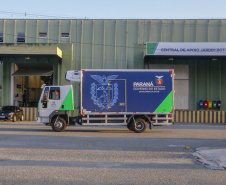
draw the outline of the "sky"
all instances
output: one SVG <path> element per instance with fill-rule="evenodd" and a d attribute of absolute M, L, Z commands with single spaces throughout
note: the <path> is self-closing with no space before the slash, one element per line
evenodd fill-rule
<path fill-rule="evenodd" d="M 0 0 L 0 18 L 15 19 L 206 19 L 204 18 L 213 19 L 222 19 L 226 18 L 226 13 L 225 9 L 226 5 L 226 0 L 216 0 L 212 1 L 208 0 L 79 0 L 23 0 Z"/>

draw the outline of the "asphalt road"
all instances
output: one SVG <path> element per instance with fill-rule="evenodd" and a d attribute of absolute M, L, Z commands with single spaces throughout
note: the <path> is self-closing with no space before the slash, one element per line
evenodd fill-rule
<path fill-rule="evenodd" d="M 51 127 L 33 122 L 0 122 L 0 184 L 81 184 L 168 184 L 222 184 L 226 185 L 226 170 L 211 170 L 207 168 L 196 159 L 192 154 L 196 149 L 201 147 L 216 148 L 226 148 L 226 124 L 178 124 L 171 126 L 154 127 L 153 129 L 140 134 L 132 132 L 123 127 L 67 127 L 65 132 L 58 133 L 51 130 Z"/>

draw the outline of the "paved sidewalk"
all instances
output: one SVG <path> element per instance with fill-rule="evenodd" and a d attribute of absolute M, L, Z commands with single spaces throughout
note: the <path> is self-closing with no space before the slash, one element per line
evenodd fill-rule
<path fill-rule="evenodd" d="M 226 148 L 217 149 L 209 148 L 197 148 L 195 153 L 193 153 L 191 154 L 199 159 L 197 160 L 204 164 L 207 168 L 215 170 L 225 170 L 226 168 Z"/>

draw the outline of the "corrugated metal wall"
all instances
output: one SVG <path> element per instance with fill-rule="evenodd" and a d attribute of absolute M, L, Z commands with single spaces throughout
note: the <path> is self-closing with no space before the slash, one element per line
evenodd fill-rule
<path fill-rule="evenodd" d="M 5 20 L 0 20 L 0 32 L 3 32 L 3 43 L 17 43 L 17 32 L 25 33 L 25 43 L 60 44 L 63 49 L 63 43 L 72 44 L 72 59 L 68 52 L 63 51 L 63 58 L 70 61 L 63 66 L 64 70 L 87 68 L 97 68 L 110 69 L 108 68 L 124 69 L 143 68 L 143 51 L 145 42 L 226 42 L 226 20 L 222 19 L 216 20 L 209 19 L 197 20 L 170 20 L 166 19 L 144 20 L 92 20 L 87 19 L 83 20 L 30 20 L 22 19 L 20 20 L 9 19 Z M 226 60 L 218 61 L 214 63 L 209 61 L 195 61 L 191 60 L 183 63 L 189 64 L 190 81 L 189 90 L 190 94 L 189 101 L 189 108 L 193 109 L 197 108 L 197 101 L 200 99 L 214 100 L 220 98 L 222 102 L 226 102 L 226 96 L 222 96 L 226 91 L 226 77 L 224 72 Z M 47 38 L 40 38 L 38 33 L 47 33 Z M 62 38 L 60 33 L 69 33 L 69 38 Z M 64 80 L 64 76 L 62 72 L 60 82 Z M 221 77 L 217 74 L 221 73 Z M 65 49 L 70 47 L 65 47 Z"/>
<path fill-rule="evenodd" d="M 216 101 L 221 101 L 222 105 L 220 110 L 225 110 L 226 108 L 226 73 L 224 72 L 226 68 L 226 59 L 224 58 L 220 58 L 219 57 L 217 61 L 212 60 L 211 58 L 207 59 L 195 59 L 188 61 L 190 66 L 190 86 L 189 84 L 190 90 L 190 104 L 189 108 L 192 109 L 199 109 L 199 100 Z"/>
<path fill-rule="evenodd" d="M 136 46 L 133 44 L 143 44 L 147 42 L 226 42 L 226 20 L 103 20 L 24 20 L 5 20 L 0 20 L 0 32 L 4 33 L 4 39 L 3 43 L 17 43 L 17 33 L 20 32 L 25 33 L 26 39 L 25 43 L 74 43 L 74 48 L 75 60 L 76 62 L 74 67 L 78 69 L 83 68 L 134 68 L 134 48 L 136 51 Z M 62 38 L 60 33 L 70 33 L 70 38 Z M 47 33 L 47 38 L 39 38 L 39 33 Z"/>

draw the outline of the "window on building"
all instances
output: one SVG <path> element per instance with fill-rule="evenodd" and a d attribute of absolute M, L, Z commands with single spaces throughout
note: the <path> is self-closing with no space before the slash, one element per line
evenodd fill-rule
<path fill-rule="evenodd" d="M 39 38 L 47 38 L 47 32 L 39 32 Z"/>
<path fill-rule="evenodd" d="M 17 34 L 17 42 L 21 43 L 25 42 L 25 33 L 19 32 Z"/>
<path fill-rule="evenodd" d="M 0 32 L 0 42 L 3 42 L 3 34 L 4 33 Z"/>
<path fill-rule="evenodd" d="M 61 38 L 69 38 L 70 36 L 70 34 L 68 33 L 61 33 Z"/>

